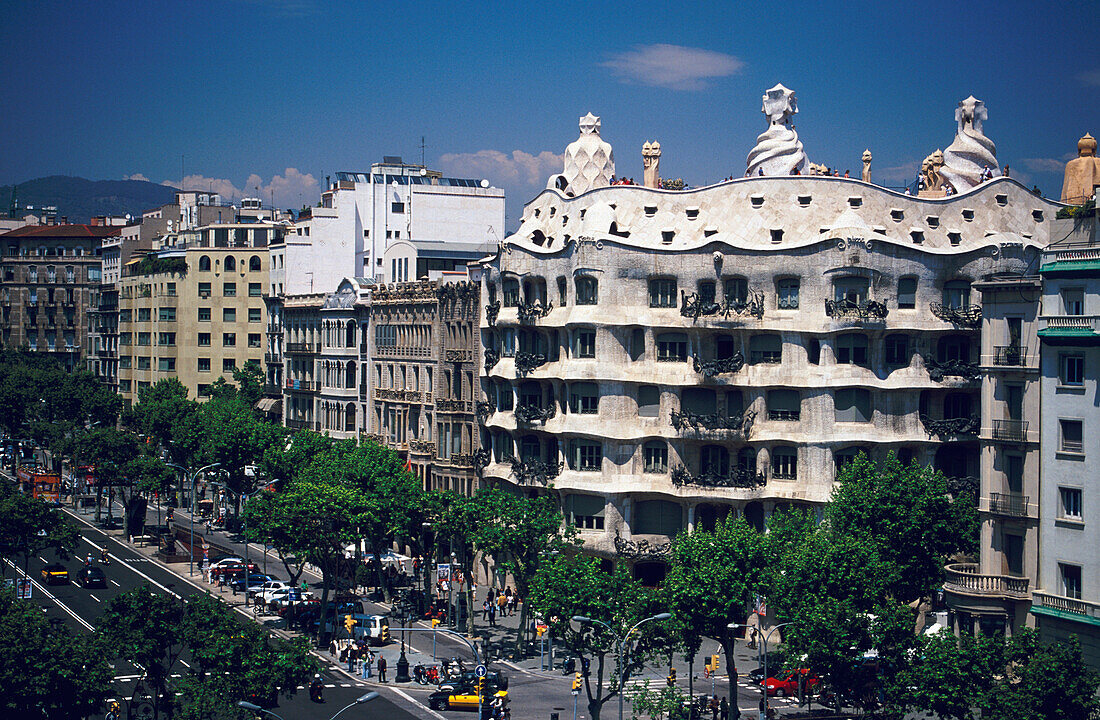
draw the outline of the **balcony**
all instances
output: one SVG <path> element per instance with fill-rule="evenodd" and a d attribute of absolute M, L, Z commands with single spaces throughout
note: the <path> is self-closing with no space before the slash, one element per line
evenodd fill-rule
<path fill-rule="evenodd" d="M 1038 334 L 1040 338 L 1088 338 L 1100 336 L 1100 316 L 1094 315 L 1069 315 L 1065 316 L 1049 316 L 1040 318 L 1040 327 Z"/>
<path fill-rule="evenodd" d="M 980 417 L 976 415 L 972 416 L 941 419 L 935 419 L 923 414 L 918 417 L 930 438 L 934 436 L 945 437 L 961 435 L 975 435 L 979 432 L 981 424 Z"/>
<path fill-rule="evenodd" d="M 435 403 L 436 410 L 439 412 L 472 412 L 472 404 L 468 401 L 448 399 L 437 399 Z"/>
<path fill-rule="evenodd" d="M 466 349 L 446 349 L 444 352 L 444 360 L 447 362 L 469 362 L 473 360 L 473 351 Z"/>
<path fill-rule="evenodd" d="M 374 388 L 374 399 L 381 401 L 412 402 L 417 403 L 423 402 L 422 394 L 418 391 L 412 390 L 385 388 Z M 360 395 L 364 395 L 361 391 Z"/>
<path fill-rule="evenodd" d="M 714 298 L 701 296 L 697 293 L 687 294 L 682 291 L 681 296 L 680 315 L 695 320 L 703 316 L 715 316 L 720 315 L 727 320 L 734 316 L 746 315 L 759 319 L 763 317 L 764 311 L 764 293 L 754 292 L 747 293 L 744 299 L 732 296 L 724 298 L 722 302 L 718 302 Z"/>
<path fill-rule="evenodd" d="M 298 355 L 315 355 L 320 353 L 321 346 L 320 343 L 303 343 L 298 342 L 286 344 L 285 354 L 289 355 L 293 354 Z"/>
<path fill-rule="evenodd" d="M 690 431 L 697 435 L 706 437 L 715 436 L 736 436 L 745 438 L 749 437 L 756 415 L 755 411 L 746 411 L 743 415 L 731 416 L 722 415 L 717 413 L 701 414 L 686 410 L 681 412 L 673 411 L 671 415 L 671 425 L 678 431 L 682 433 Z"/>
<path fill-rule="evenodd" d="M 992 440 L 1011 442 L 1027 442 L 1028 421 L 1016 420 L 993 420 L 992 431 Z"/>
<path fill-rule="evenodd" d="M 409 444 L 410 453 L 433 456 L 434 458 L 436 451 L 436 447 L 435 442 L 418 440 L 411 440 Z"/>
<path fill-rule="evenodd" d="M 521 303 L 517 307 L 517 316 L 520 323 L 528 324 L 534 322 L 538 319 L 545 317 L 553 310 L 553 302 L 544 303 L 537 299 L 530 302 Z"/>
<path fill-rule="evenodd" d="M 510 462 L 513 474 L 519 485 L 548 485 L 563 471 L 564 463 L 545 462 L 531 457 L 521 461 L 513 457 L 503 459 L 504 462 Z M 473 457 L 475 467 L 479 464 L 478 457 Z"/>
<path fill-rule="evenodd" d="M 684 466 L 680 465 L 671 470 L 670 479 L 675 486 L 693 485 L 701 487 L 755 489 L 766 485 L 766 478 L 753 468 L 748 468 L 735 465 L 729 468 L 728 473 L 723 474 L 713 471 L 704 471 L 697 475 L 692 475 Z"/>
<path fill-rule="evenodd" d="M 1100 625 L 1100 604 L 1086 600 L 1071 598 L 1036 589 L 1032 594 L 1031 613 L 1049 615 L 1065 619 L 1080 621 L 1095 625 Z"/>
<path fill-rule="evenodd" d="M 286 389 L 288 390 L 306 392 L 317 392 L 319 389 L 319 383 L 307 380 L 288 380 L 286 382 Z"/>
<path fill-rule="evenodd" d="M 285 425 L 288 429 L 299 430 L 319 430 L 319 423 L 311 420 L 306 420 L 288 419 L 285 421 Z"/>
<path fill-rule="evenodd" d="M 534 403 L 519 403 L 514 410 L 514 416 L 517 423 L 525 425 L 531 425 L 537 423 L 545 425 L 546 421 L 555 416 L 555 409 L 552 402 L 545 409 Z"/>
<path fill-rule="evenodd" d="M 989 512 L 1002 515 L 1017 517 L 1026 517 L 1029 497 L 1017 494 L 991 493 L 989 501 Z"/>
<path fill-rule="evenodd" d="M 800 410 L 774 409 L 768 409 L 767 414 L 768 420 L 773 421 L 784 421 L 791 422 L 800 420 Z"/>
<path fill-rule="evenodd" d="M 978 573 L 978 564 L 968 563 L 956 563 L 945 566 L 946 576 L 944 586 L 945 591 L 964 595 L 1002 597 L 1025 600 L 1028 598 L 1029 577 Z"/>
<path fill-rule="evenodd" d="M 981 379 L 981 371 L 977 364 L 954 359 L 941 361 L 930 355 L 924 355 L 925 366 L 931 380 L 942 383 L 947 377 L 956 377 L 968 382 L 974 382 Z"/>
<path fill-rule="evenodd" d="M 269 353 L 264 354 L 265 362 L 267 364 L 282 364 L 282 356 L 275 353 Z"/>
<path fill-rule="evenodd" d="M 701 374 L 706 378 L 710 378 L 722 374 L 736 373 L 744 366 L 745 362 L 744 356 L 739 350 L 731 356 L 727 358 L 716 359 L 711 361 L 703 361 L 697 353 L 692 355 L 693 368 L 695 372 Z"/>
<path fill-rule="evenodd" d="M 994 346 L 993 365 L 1001 367 L 1026 367 L 1027 363 L 1027 347 L 1018 345 L 1010 345 L 1006 346 Z"/>
<path fill-rule="evenodd" d="M 971 305 L 960 307 L 933 302 L 929 305 L 931 312 L 938 318 L 954 325 L 970 329 L 978 329 L 981 323 L 982 315 L 982 309 L 980 305 Z"/>
<path fill-rule="evenodd" d="M 282 386 L 277 384 L 270 384 L 264 384 L 264 395 L 268 397 L 281 397 L 282 393 Z"/>
<path fill-rule="evenodd" d="M 872 300 L 856 301 L 845 299 L 839 300 L 825 300 L 825 312 L 828 317 L 838 320 L 843 320 L 865 322 L 884 322 L 888 314 L 886 303 Z"/>
<path fill-rule="evenodd" d="M 514 360 L 516 370 L 518 374 L 525 375 L 546 363 L 547 359 L 545 355 L 537 353 L 526 352 L 521 350 L 515 353 Z"/>

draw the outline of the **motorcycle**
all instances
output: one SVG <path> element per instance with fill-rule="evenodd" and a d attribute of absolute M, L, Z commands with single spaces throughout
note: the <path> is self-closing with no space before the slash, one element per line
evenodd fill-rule
<path fill-rule="evenodd" d="M 101 564 L 105 565 L 105 566 L 110 564 L 110 558 L 109 553 L 106 548 L 101 551 Z"/>
<path fill-rule="evenodd" d="M 425 666 L 421 663 L 417 663 L 413 669 L 413 677 L 416 682 L 421 685 L 427 685 L 427 676 Z"/>
<path fill-rule="evenodd" d="M 309 687 L 310 700 L 317 703 L 323 703 L 323 684 L 319 675 L 314 678 Z"/>

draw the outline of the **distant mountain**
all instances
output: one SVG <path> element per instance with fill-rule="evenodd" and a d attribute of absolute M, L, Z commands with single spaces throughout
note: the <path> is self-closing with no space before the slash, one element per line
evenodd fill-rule
<path fill-rule="evenodd" d="M 147 181 L 131 180 L 105 180 L 93 181 L 78 177 L 60 176 L 51 176 L 18 183 L 16 187 L 16 202 L 21 209 L 29 205 L 37 207 L 53 205 L 57 207 L 57 214 L 68 218 L 71 223 L 86 223 L 92 216 L 129 214 L 139 218 L 144 211 L 175 201 L 175 188 Z M 12 199 L 12 185 L 0 186 L 0 213 L 6 214 Z"/>

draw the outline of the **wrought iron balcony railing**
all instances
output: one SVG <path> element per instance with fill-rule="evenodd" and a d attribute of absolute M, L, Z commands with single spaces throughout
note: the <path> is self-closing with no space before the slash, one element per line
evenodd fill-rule
<path fill-rule="evenodd" d="M 982 309 L 980 305 L 971 305 L 964 307 L 956 307 L 934 302 L 929 304 L 931 312 L 940 319 L 962 327 L 976 329 L 980 326 L 982 315 Z"/>
<path fill-rule="evenodd" d="M 1006 346 L 994 346 L 993 366 L 1026 366 L 1027 360 L 1027 347 L 1019 345 L 1010 345 Z"/>
<path fill-rule="evenodd" d="M 923 355 L 924 362 L 930 378 L 934 381 L 941 382 L 948 376 L 959 377 L 972 382 L 981 379 L 981 371 L 977 364 L 954 359 L 941 362 L 931 355 Z"/>
<path fill-rule="evenodd" d="M 955 435 L 975 435 L 979 432 L 981 423 L 979 416 L 975 415 L 964 417 L 941 419 L 935 419 L 923 414 L 919 417 L 929 437 L 938 436 L 943 437 Z"/>
<path fill-rule="evenodd" d="M 409 445 L 410 453 L 423 454 L 434 456 L 436 452 L 436 445 L 433 441 L 415 440 L 410 440 Z"/>
<path fill-rule="evenodd" d="M 672 542 L 652 543 L 646 540 L 625 539 L 616 533 L 614 544 L 616 554 L 623 558 L 637 560 L 645 558 L 661 558 L 666 556 L 671 552 Z"/>
<path fill-rule="evenodd" d="M 1006 420 L 993 420 L 992 429 L 992 438 L 996 440 L 1014 442 L 1025 442 L 1027 439 L 1028 421 L 1020 420 Z"/>
<path fill-rule="evenodd" d="M 532 323 L 536 320 L 546 316 L 553 310 L 553 302 L 544 303 L 537 299 L 533 301 L 522 303 L 517 306 L 517 314 L 518 318 L 521 323 Z"/>
<path fill-rule="evenodd" d="M 498 353 L 491 349 L 484 349 L 484 367 L 486 374 L 489 374 L 492 369 L 498 362 L 500 357 Z"/>
<path fill-rule="evenodd" d="M 518 351 L 515 355 L 514 361 L 517 373 L 524 375 L 545 364 L 547 360 L 546 356 L 542 354 L 523 351 Z"/>
<path fill-rule="evenodd" d="M 514 457 L 509 459 L 514 477 L 521 484 L 533 484 L 548 485 L 561 474 L 564 466 L 562 462 L 554 463 L 544 462 L 540 460 L 532 459 L 520 460 Z"/>
<path fill-rule="evenodd" d="M 885 302 L 870 300 L 860 302 L 844 299 L 839 300 L 825 300 L 825 311 L 827 316 L 836 319 L 866 321 L 880 321 L 885 319 L 889 313 Z"/>
<path fill-rule="evenodd" d="M 672 483 L 678 487 L 686 485 L 694 485 L 704 487 L 722 487 L 752 489 L 766 485 L 766 478 L 754 469 L 737 466 L 731 467 L 725 475 L 712 471 L 705 471 L 693 476 L 682 464 L 673 468 L 669 475 Z"/>
<path fill-rule="evenodd" d="M 491 458 L 489 451 L 484 448 L 479 448 L 472 453 L 472 460 L 475 471 L 480 474 L 489 463 Z"/>
<path fill-rule="evenodd" d="M 989 512 L 1010 516 L 1027 517 L 1028 496 L 1016 494 L 990 493 Z"/>
<path fill-rule="evenodd" d="M 741 415 L 733 416 L 725 416 L 717 413 L 705 414 L 696 413 L 689 411 L 672 411 L 671 416 L 671 425 L 677 430 L 682 432 L 690 429 L 696 432 L 711 431 L 729 431 L 740 434 L 745 438 L 749 437 L 756 414 L 754 411 L 747 411 Z"/>
<path fill-rule="evenodd" d="M 321 347 L 320 343 L 309 343 L 294 342 L 286 344 L 285 354 L 319 354 Z"/>
<path fill-rule="evenodd" d="M 800 410 L 776 409 L 768 409 L 767 414 L 768 420 L 777 421 L 796 421 L 800 420 Z"/>
<path fill-rule="evenodd" d="M 720 374 L 736 373 L 744 366 L 745 362 L 744 355 L 739 351 L 728 358 L 717 359 L 710 361 L 705 361 L 701 360 L 698 354 L 692 354 L 693 367 L 696 372 L 701 374 L 705 377 L 713 377 Z"/>
<path fill-rule="evenodd" d="M 494 327 L 498 318 L 501 307 L 500 301 L 495 301 L 497 302 L 488 303 L 485 308 L 486 320 L 489 327 Z"/>
<path fill-rule="evenodd" d="M 496 412 L 496 406 L 490 401 L 477 401 L 475 408 L 475 413 L 478 418 L 482 422 Z"/>
<path fill-rule="evenodd" d="M 556 413 L 553 403 L 544 408 L 532 403 L 522 403 L 517 405 L 514 411 L 514 415 L 517 423 L 529 425 L 537 422 L 544 425 L 546 421 L 554 417 Z"/>
<path fill-rule="evenodd" d="M 704 316 L 721 316 L 728 319 L 732 316 L 750 316 L 758 318 L 764 317 L 764 293 L 754 292 L 749 292 L 744 300 L 728 296 L 720 301 L 714 298 L 702 297 L 697 293 L 688 294 L 681 291 L 681 299 L 680 312 L 682 316 L 694 319 Z"/>

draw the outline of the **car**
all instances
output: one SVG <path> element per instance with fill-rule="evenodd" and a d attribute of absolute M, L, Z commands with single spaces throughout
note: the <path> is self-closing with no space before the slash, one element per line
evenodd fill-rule
<path fill-rule="evenodd" d="M 767 668 L 770 673 L 777 672 L 786 660 L 785 655 L 781 652 L 777 651 L 767 652 L 765 659 Z M 765 666 L 761 665 L 746 674 L 746 676 L 752 684 L 761 685 L 765 677 Z"/>
<path fill-rule="evenodd" d="M 77 576 L 78 583 L 84 588 L 95 587 L 107 588 L 107 580 L 106 575 L 100 567 L 88 565 L 81 569 Z"/>
<path fill-rule="evenodd" d="M 229 581 L 229 585 L 231 589 L 240 592 L 245 591 L 245 589 L 260 585 L 271 580 L 269 576 L 261 574 L 250 574 L 246 577 L 243 572 Z"/>
<path fill-rule="evenodd" d="M 243 558 L 232 556 L 226 556 L 228 557 L 223 557 L 214 562 L 210 565 L 210 569 L 212 570 L 233 565 L 239 565 L 243 566 L 244 562 Z"/>
<path fill-rule="evenodd" d="M 304 592 L 299 589 L 290 587 L 282 589 L 276 589 L 262 593 L 258 598 L 267 606 L 276 609 L 281 608 L 292 602 L 300 602 L 313 599 L 313 593 L 308 591 Z"/>
<path fill-rule="evenodd" d="M 499 690 L 508 690 L 508 680 L 507 676 L 496 670 L 487 670 L 486 683 L 491 688 Z M 460 677 L 460 682 L 470 684 L 475 683 L 477 678 L 474 671 L 464 671 Z"/>
<path fill-rule="evenodd" d="M 270 580 L 257 587 L 250 587 L 248 591 L 249 595 L 254 597 L 266 595 L 269 592 L 277 590 L 290 589 L 294 587 L 285 582 L 276 580 Z"/>
<path fill-rule="evenodd" d="M 52 563 L 45 566 L 41 573 L 42 580 L 46 585 L 61 584 L 69 584 L 69 573 L 66 567 L 60 563 Z"/>
<path fill-rule="evenodd" d="M 479 705 L 479 697 L 474 683 L 461 683 L 450 686 L 444 686 L 439 690 L 432 693 L 428 696 L 428 706 L 434 710 L 463 709 L 477 709 Z M 508 703 L 508 690 L 493 690 L 489 687 L 481 699 L 481 703 L 483 710 L 483 717 L 488 717 L 487 711 L 489 711 L 493 702 L 499 700 L 501 704 Z"/>
<path fill-rule="evenodd" d="M 799 693 L 799 676 L 803 676 L 804 689 L 807 693 L 815 691 L 820 684 L 820 679 L 807 668 L 802 668 L 781 673 L 776 677 L 769 677 L 764 685 L 768 696 L 787 697 L 797 697 Z"/>

